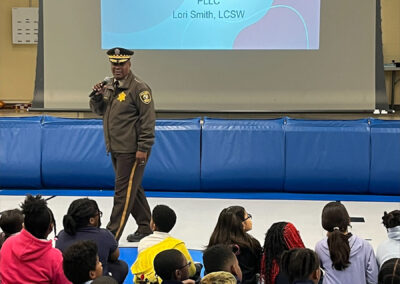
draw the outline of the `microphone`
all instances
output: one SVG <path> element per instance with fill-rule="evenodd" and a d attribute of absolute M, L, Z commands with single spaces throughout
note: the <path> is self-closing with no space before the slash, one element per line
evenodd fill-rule
<path fill-rule="evenodd" d="M 103 81 L 101 83 L 101 87 L 105 86 L 107 84 L 112 82 L 113 78 L 111 77 L 105 77 Z M 90 93 L 89 97 L 92 98 L 97 92 L 98 91 L 94 90 Z"/>

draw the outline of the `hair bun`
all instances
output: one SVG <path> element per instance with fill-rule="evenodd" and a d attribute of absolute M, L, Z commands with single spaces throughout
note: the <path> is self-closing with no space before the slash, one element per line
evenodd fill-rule
<path fill-rule="evenodd" d="M 64 231 L 71 235 L 74 235 L 76 232 L 76 222 L 74 218 L 69 214 L 65 214 L 67 215 L 64 215 L 63 220 Z"/>
<path fill-rule="evenodd" d="M 400 225 L 400 210 L 395 210 L 388 213 L 385 210 L 383 217 L 382 216 L 383 225 L 387 228 L 392 228 Z"/>

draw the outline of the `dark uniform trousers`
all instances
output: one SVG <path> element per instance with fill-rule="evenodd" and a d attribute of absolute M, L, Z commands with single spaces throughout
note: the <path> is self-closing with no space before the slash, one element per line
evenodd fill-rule
<path fill-rule="evenodd" d="M 127 221 L 130 213 L 134 218 L 138 226 L 137 232 L 147 234 L 152 233 L 149 225 L 151 217 L 150 207 L 149 206 L 143 189 L 141 185 L 145 165 L 136 164 L 136 153 L 112 153 L 111 156 L 115 174 L 115 184 L 114 203 L 109 224 L 108 222 L 107 229 L 113 233 L 117 241 L 119 240 L 121 236 Z M 150 153 L 148 153 L 148 158 Z"/>

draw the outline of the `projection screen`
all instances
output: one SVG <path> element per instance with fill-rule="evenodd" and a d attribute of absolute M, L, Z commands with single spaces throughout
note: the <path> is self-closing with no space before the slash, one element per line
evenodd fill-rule
<path fill-rule="evenodd" d="M 133 71 L 151 86 L 157 111 L 190 111 L 217 112 L 222 111 L 271 112 L 371 110 L 375 108 L 375 27 L 376 3 L 372 0 L 286 0 L 264 1 L 277 8 L 259 13 L 257 18 L 240 27 L 241 31 L 246 30 L 251 32 L 235 34 L 236 38 L 230 36 L 228 43 L 214 44 L 221 36 L 216 33 L 217 25 L 208 24 L 207 28 L 214 37 L 214 41 L 200 35 L 197 28 L 184 33 L 191 40 L 179 45 L 171 45 L 169 40 L 175 33 L 169 33 L 166 26 L 162 32 L 153 34 L 155 47 L 150 39 L 150 46 L 144 44 L 143 37 L 127 35 L 135 30 L 123 1 L 113 0 L 115 10 L 97 0 L 60 0 L 56 1 L 43 1 L 44 109 L 88 109 L 88 96 L 92 86 L 110 74 L 110 68 L 104 49 L 114 44 L 130 47 L 129 37 L 138 43 L 132 61 Z M 313 15 L 312 21 L 319 24 L 319 31 L 309 29 L 308 45 L 302 44 L 295 35 L 304 36 L 301 29 L 307 21 L 307 13 Z M 118 36 L 107 37 L 103 30 L 103 40 L 101 15 L 107 19 Z M 312 1 L 316 5 L 301 12 L 303 21 L 293 9 L 286 8 Z M 251 33 L 252 28 L 262 23 L 264 18 L 266 26 L 258 26 L 258 31 L 264 31 L 268 37 L 263 39 L 262 35 Z M 282 17 L 298 25 L 285 25 Z M 218 9 L 222 12 L 236 10 L 231 7 Z M 209 11 L 218 17 L 215 11 L 208 7 L 200 11 Z M 248 0 L 234 1 L 241 5 Z M 225 23 L 222 32 L 231 25 Z M 236 11 L 247 9 L 240 6 Z M 318 7 L 319 20 L 315 12 Z M 228 1 L 218 0 L 223 4 Z M 174 15 L 168 14 L 164 19 Z M 279 44 L 273 42 L 278 38 Z M 299 30 L 294 32 L 290 28 Z"/>

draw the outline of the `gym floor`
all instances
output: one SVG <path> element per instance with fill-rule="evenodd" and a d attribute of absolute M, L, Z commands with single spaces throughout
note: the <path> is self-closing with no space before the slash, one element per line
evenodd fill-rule
<path fill-rule="evenodd" d="M 299 231 L 306 246 L 313 249 L 316 243 L 325 236 L 325 232 L 321 226 L 321 212 L 325 204 L 333 200 L 341 200 L 346 207 L 350 215 L 353 219 L 351 232 L 369 241 L 375 250 L 379 244 L 387 238 L 386 230 L 381 223 L 384 211 L 390 211 L 400 209 L 400 197 L 376 197 L 374 202 L 374 197 L 370 196 L 365 198 L 357 196 L 335 195 L 326 195 L 322 196 L 308 195 L 310 200 L 305 200 L 308 196 L 299 194 L 281 194 L 277 193 L 268 195 L 234 194 L 214 194 L 182 193 L 178 194 L 168 193 L 159 194 L 148 192 L 148 200 L 151 208 L 158 204 L 165 204 L 174 209 L 177 215 L 177 223 L 170 233 L 175 237 L 183 240 L 190 251 L 194 260 L 201 262 L 201 252 L 207 244 L 220 212 L 223 208 L 233 205 L 242 205 L 253 217 L 253 230 L 249 232 L 263 244 L 266 231 L 275 222 L 284 221 L 293 223 Z M 96 200 L 103 214 L 102 227 L 106 225 L 111 212 L 112 204 L 112 191 L 103 192 L 94 190 L 74 191 L 47 190 L 41 193 L 48 199 L 48 205 L 53 211 L 56 219 L 57 231 L 62 229 L 62 219 L 72 201 L 78 198 L 87 197 Z M 126 241 L 127 235 L 136 231 L 136 225 L 132 217 L 130 217 L 120 241 L 121 257 L 131 266 L 136 258 L 137 252 L 136 247 L 138 243 L 130 243 Z M 2 190 L 0 194 L 0 205 L 1 211 L 18 207 L 24 199 L 25 194 L 29 192 L 35 195 L 36 191 L 10 191 Z M 130 272 L 125 283 L 132 283 L 132 276 Z M 53 239 L 55 234 L 51 234 L 48 239 Z"/>

